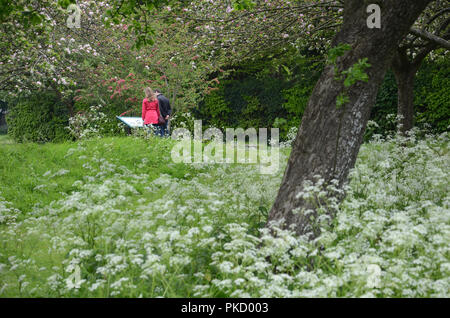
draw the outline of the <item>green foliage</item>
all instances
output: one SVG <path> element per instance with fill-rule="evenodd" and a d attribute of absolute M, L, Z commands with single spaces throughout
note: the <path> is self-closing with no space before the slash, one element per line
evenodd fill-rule
<path fill-rule="evenodd" d="M 450 88 L 450 60 L 447 58 L 442 58 L 434 62 L 427 61 L 422 66 L 417 76 L 415 91 L 415 98 L 414 102 L 415 106 L 417 124 L 421 125 L 425 123 L 429 124 L 432 128 L 438 132 L 448 131 L 450 124 Z"/>
<path fill-rule="evenodd" d="M 213 91 L 205 97 L 204 102 L 204 106 L 203 110 L 208 109 L 207 119 L 206 123 L 210 125 L 221 129 L 226 128 L 229 123 L 228 119 L 232 112 L 232 110 L 225 99 L 225 90 L 223 89 Z"/>
<path fill-rule="evenodd" d="M 350 101 L 347 95 L 347 90 L 359 81 L 367 82 L 369 80 L 368 76 L 364 71 L 371 66 L 368 62 L 368 58 L 359 59 L 358 62 L 353 65 L 346 70 L 340 71 L 337 63 L 337 59 L 342 56 L 348 51 L 351 50 L 351 46 L 348 44 L 344 44 L 342 43 L 337 46 L 330 49 L 328 53 L 328 63 L 333 65 L 335 70 L 335 81 L 343 81 L 344 87 L 344 92 L 338 95 L 336 99 L 336 106 L 338 110 Z"/>
<path fill-rule="evenodd" d="M 348 96 L 344 93 L 342 93 L 337 97 L 336 101 L 336 105 L 337 109 L 339 109 L 343 106 L 350 101 Z"/>
<path fill-rule="evenodd" d="M 58 0 L 58 5 L 62 8 L 67 9 L 67 8 L 70 4 L 74 4 L 77 2 L 74 0 Z"/>
<path fill-rule="evenodd" d="M 375 104 L 371 111 L 371 120 L 377 124 L 371 126 L 371 129 L 367 129 L 365 139 L 367 142 L 373 134 L 378 134 L 385 135 L 396 130 L 395 118 L 397 113 L 397 87 L 395 77 L 391 70 L 386 75 L 382 85 L 379 90 Z"/>
<path fill-rule="evenodd" d="M 274 121 L 273 125 L 272 126 L 279 129 L 280 136 L 286 136 L 289 131 L 290 127 L 291 127 L 288 121 L 284 118 L 279 118 L 277 117 Z M 281 138 L 284 139 L 286 138 Z"/>
<path fill-rule="evenodd" d="M 77 112 L 74 116 L 70 118 L 70 122 L 75 124 L 78 128 L 74 129 L 78 132 L 72 135 L 79 136 L 79 132 L 88 129 L 94 134 L 89 133 L 84 137 L 95 136 L 112 136 L 123 135 L 124 132 L 123 127 L 118 121 L 116 117 L 120 115 L 127 110 L 125 105 L 117 102 L 118 98 L 116 101 L 112 101 L 105 105 L 96 105 L 90 104 L 86 101 L 76 102 L 74 107 Z M 135 107 L 131 112 L 127 113 L 127 116 L 131 116 L 140 117 L 142 112 Z M 95 101 L 91 102 L 95 104 Z"/>
<path fill-rule="evenodd" d="M 218 88 L 207 95 L 195 111 L 195 116 L 200 119 L 207 125 L 219 128 L 232 127 L 241 127 L 245 129 L 250 127 L 259 128 L 264 127 L 268 128 L 273 127 L 280 129 L 280 139 L 285 140 L 289 131 L 293 127 L 298 127 L 312 91 L 324 64 L 317 61 L 315 55 L 309 51 L 304 54 L 297 52 L 290 52 L 282 55 L 273 55 L 269 58 L 257 60 L 240 65 L 228 79 L 221 82 Z"/>
<path fill-rule="evenodd" d="M 304 82 L 298 82 L 292 87 L 283 91 L 283 97 L 285 98 L 285 102 L 283 103 L 283 107 L 290 116 L 290 117 L 294 116 L 299 120 L 303 114 L 305 110 L 309 100 L 309 96 L 311 93 L 314 86 L 312 81 L 308 83 Z"/>
<path fill-rule="evenodd" d="M 205 124 L 220 128 L 227 127 L 241 127 L 245 128 L 257 125 L 261 127 L 276 127 L 280 129 L 280 139 L 285 140 L 290 127 L 298 127 L 312 91 L 322 69 L 322 64 L 309 57 L 302 57 L 299 53 L 296 58 L 287 61 L 274 59 L 264 62 L 260 61 L 244 64 L 226 81 L 222 81 L 217 90 L 213 91 L 207 95 L 195 113 L 196 117 L 203 119 Z M 441 132 L 447 130 L 449 125 L 450 111 L 448 105 L 449 62 L 445 59 L 434 61 L 426 61 L 418 72 L 415 88 L 415 105 L 417 124 L 422 125 L 426 123 L 430 124 L 435 131 Z M 368 127 L 365 139 L 369 140 L 373 134 L 389 135 L 396 130 L 397 96 L 397 87 L 394 75 L 389 71 L 386 75 L 371 113 L 373 124 Z M 341 79 L 346 87 L 353 85 L 358 81 L 368 81 L 367 75 L 364 71 L 369 65 L 365 58 L 341 73 Z M 344 46 L 331 49 L 328 56 L 329 62 L 334 62 L 350 47 Z M 263 95 L 270 95 L 275 98 L 270 99 L 273 112 L 269 112 L 264 103 Z M 337 98 L 337 108 L 341 107 L 349 101 L 345 93 Z"/>
<path fill-rule="evenodd" d="M 272 126 L 280 129 L 280 136 L 281 140 L 287 140 L 289 132 L 293 127 L 298 128 L 301 122 L 301 119 L 308 103 L 309 97 L 314 87 L 314 83 L 315 77 L 313 77 L 308 81 L 300 81 L 290 88 L 283 90 L 284 103 L 282 105 L 282 109 L 283 113 L 281 118 L 276 118 Z"/>
<path fill-rule="evenodd" d="M 262 127 L 262 123 L 263 119 L 259 115 L 259 111 L 260 111 L 262 107 L 259 98 L 256 96 L 247 95 L 243 95 L 242 97 L 245 101 L 247 105 L 246 106 L 243 110 L 241 114 L 242 114 L 242 120 L 246 122 L 248 127 Z"/>
<path fill-rule="evenodd" d="M 369 68 L 371 66 L 368 62 L 367 64 L 368 59 L 367 58 L 363 58 L 363 59 L 358 60 L 358 62 L 356 63 L 348 69 L 342 72 L 342 75 L 345 76 L 344 83 L 344 87 L 348 88 L 355 84 L 359 81 L 367 82 L 369 80 L 368 76 L 365 72 L 365 69 Z"/>
<path fill-rule="evenodd" d="M 345 54 L 345 52 L 349 51 L 351 49 L 351 45 L 343 43 L 340 44 L 332 48 L 328 51 L 328 63 L 336 66 L 337 62 L 337 59 Z"/>
<path fill-rule="evenodd" d="M 278 79 L 265 76 L 261 78 L 249 77 L 241 79 L 223 81 L 217 90 L 212 92 L 201 102 L 199 107 L 196 111 L 196 117 L 204 120 L 207 125 L 214 126 L 218 128 L 233 127 L 241 127 L 245 129 L 251 127 L 271 127 L 276 118 L 286 114 L 282 106 L 285 100 L 282 93 L 284 89 L 289 88 L 289 83 Z"/>
<path fill-rule="evenodd" d="M 171 121 L 170 119 L 170 130 L 173 131 L 178 128 L 184 128 L 188 130 L 192 135 L 194 132 L 194 118 L 190 112 L 180 111 L 178 111 L 173 114 Z"/>
<path fill-rule="evenodd" d="M 450 63 L 448 59 L 443 58 L 434 61 L 426 60 L 422 65 L 417 74 L 414 89 L 414 93 L 415 97 L 414 101 L 416 124 L 420 126 L 429 125 L 432 131 L 441 132 L 447 131 L 450 124 L 450 106 L 448 102 L 450 99 L 449 93 Z M 397 86 L 394 74 L 390 70 L 386 75 L 383 83 L 380 88 L 375 104 L 371 112 L 371 118 L 376 124 L 371 126 L 366 133 L 365 140 L 369 140 L 373 134 L 379 134 L 383 135 L 392 134 L 396 129 L 396 119 L 398 98 L 397 91 Z"/>
<path fill-rule="evenodd" d="M 106 108 L 101 105 L 91 106 L 87 111 L 79 112 L 74 116 L 69 119 L 69 126 L 67 127 L 72 137 L 76 139 L 85 139 L 104 136 L 120 135 L 125 133 L 124 126 L 125 125 L 118 122 L 117 118 L 108 117 L 103 111 Z"/>
<path fill-rule="evenodd" d="M 255 3 L 251 0 L 234 0 L 233 3 L 233 7 L 237 10 L 244 10 L 253 8 L 255 5 Z"/>
<path fill-rule="evenodd" d="M 33 25 L 36 25 L 42 22 L 43 18 L 42 12 L 33 9 L 30 5 L 30 1 L 19 0 L 13 1 L 4 0 L 0 0 L 0 23 L 7 21 L 12 16 L 16 16 L 18 21 L 22 24 L 27 28 Z M 44 7 L 48 5 L 47 1 L 40 1 L 40 6 Z M 71 2 L 68 0 L 63 1 L 59 0 L 59 2 Z"/>
<path fill-rule="evenodd" d="M 134 65 L 128 60 L 132 59 L 128 57 L 126 61 L 120 61 L 127 66 L 122 68 L 120 76 L 113 76 L 106 71 L 99 77 L 89 79 L 93 84 L 84 89 L 77 90 L 74 99 L 74 112 L 77 118 L 72 118 L 73 122 L 78 121 L 77 127 L 89 127 L 89 121 L 95 120 L 95 134 L 99 134 L 105 136 L 119 135 L 123 134 L 123 126 L 117 124 L 119 123 L 116 117 L 125 112 L 130 116 L 141 117 L 142 101 L 144 97 L 143 92 L 144 83 L 136 83 L 137 74 L 132 73 Z M 97 115 L 101 115 L 101 120 L 99 120 Z"/>
<path fill-rule="evenodd" d="M 67 109 L 56 93 L 49 91 L 40 91 L 30 96 L 22 97 L 11 107 L 7 116 L 8 130 L 8 134 L 17 142 L 44 142 L 55 141 L 57 142 L 69 139 L 69 134 L 65 128 L 68 124 L 68 113 Z"/>

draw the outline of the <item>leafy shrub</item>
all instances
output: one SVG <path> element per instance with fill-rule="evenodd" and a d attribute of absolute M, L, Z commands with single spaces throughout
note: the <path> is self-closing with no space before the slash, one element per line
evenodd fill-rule
<path fill-rule="evenodd" d="M 397 111 L 398 96 L 397 93 L 397 84 L 393 72 L 389 71 L 386 75 L 382 85 L 379 90 L 375 104 L 372 109 L 371 114 L 371 119 L 373 123 L 367 127 L 365 139 L 366 141 L 370 140 L 373 134 L 378 134 L 385 135 L 396 129 L 396 125 L 391 119 L 396 117 Z"/>
<path fill-rule="evenodd" d="M 245 62 L 237 68 L 233 74 L 226 80 L 222 80 L 217 89 L 206 96 L 195 111 L 196 117 L 201 119 L 207 124 L 218 128 L 233 127 L 241 127 L 245 129 L 250 127 L 259 128 L 264 127 L 268 128 L 275 127 L 280 129 L 280 140 L 287 140 L 290 129 L 299 126 L 311 92 L 320 74 L 323 63 L 317 59 L 314 53 L 308 52 L 301 54 L 295 51 L 290 54 L 285 52 L 272 58 Z"/>
<path fill-rule="evenodd" d="M 270 127 L 273 122 L 282 112 L 282 105 L 284 101 L 281 91 L 287 86 L 287 83 L 274 78 L 265 77 L 262 78 L 250 77 L 242 79 L 222 81 L 218 90 L 214 92 L 201 103 L 198 112 L 197 117 L 204 120 L 209 124 L 219 127 L 240 127 L 244 128 L 255 127 Z"/>
<path fill-rule="evenodd" d="M 118 77 L 116 76 L 112 77 L 108 74 L 104 74 L 102 80 L 94 81 L 91 86 L 75 91 L 74 104 L 74 111 L 84 113 L 92 113 L 88 116 L 96 116 L 93 112 L 92 106 L 95 105 L 94 108 L 100 107 L 103 118 L 101 121 L 97 120 L 95 124 L 101 135 L 106 135 L 110 136 L 123 134 L 123 125 L 118 125 L 118 121 L 116 117 L 126 112 L 128 116 L 141 117 L 142 101 L 144 97 L 143 88 L 143 84 L 137 84 L 136 75 L 132 72 L 127 72 Z"/>
<path fill-rule="evenodd" d="M 229 123 L 228 119 L 232 112 L 232 110 L 225 99 L 225 90 L 223 89 L 213 91 L 205 97 L 203 107 L 200 113 L 200 117 L 204 122 L 205 124 L 222 129 L 228 127 Z"/>
<path fill-rule="evenodd" d="M 122 124 L 118 125 L 118 121 L 116 117 L 129 110 L 132 108 L 128 115 L 139 117 L 141 116 L 140 110 L 140 106 L 137 106 L 138 102 L 134 102 L 134 108 L 129 104 L 117 102 L 118 99 L 105 101 L 101 98 L 85 98 L 76 101 L 74 107 L 77 112 L 76 118 L 72 120 L 74 124 L 83 126 L 87 129 L 89 127 L 95 130 L 95 135 L 108 136 L 119 135 L 123 135 L 124 127 Z M 92 120 L 96 123 L 87 123 L 86 120 Z M 96 112 L 100 112 L 97 115 Z M 86 137 L 90 134 L 89 132 Z"/>
<path fill-rule="evenodd" d="M 193 115 L 189 112 L 178 111 L 173 114 L 172 120 L 171 118 L 170 123 L 170 129 L 172 132 L 176 129 L 179 128 L 183 128 L 188 129 L 193 135 L 194 129 L 194 121 L 195 119 Z"/>
<path fill-rule="evenodd" d="M 425 61 L 416 76 L 414 91 L 414 107 L 416 124 L 420 126 L 429 125 L 431 129 L 437 132 L 443 132 L 447 130 L 450 124 L 450 105 L 447 100 L 450 100 L 450 91 L 448 88 L 450 85 L 450 63 L 448 59 L 443 58 L 435 61 Z M 371 119 L 376 123 L 376 127 L 372 122 L 370 129 L 366 133 L 365 140 L 368 141 L 373 134 L 390 135 L 396 128 L 396 123 L 395 119 L 397 114 L 397 105 L 398 101 L 397 86 L 394 74 L 392 72 L 388 72 L 379 91 L 376 102 L 371 113 Z"/>
<path fill-rule="evenodd" d="M 8 130 L 8 134 L 17 142 L 47 142 L 54 141 L 58 142 L 71 138 L 65 128 L 67 126 L 69 117 L 67 108 L 59 98 L 55 92 L 47 91 L 41 91 L 27 97 L 21 97 L 16 104 L 11 107 L 7 116 Z"/>
<path fill-rule="evenodd" d="M 303 114 L 305 110 L 311 93 L 313 89 L 313 84 L 309 84 L 304 82 L 300 82 L 288 89 L 287 89 L 282 92 L 285 99 L 285 101 L 282 106 L 284 111 L 283 114 L 284 117 L 275 119 L 273 126 L 280 129 L 280 139 L 288 141 L 292 138 L 288 135 L 292 128 L 299 128 Z"/>
<path fill-rule="evenodd" d="M 111 119 L 108 118 L 102 111 L 103 107 L 100 105 L 96 106 L 91 106 L 87 111 L 83 112 L 79 112 L 74 116 L 70 118 L 69 123 L 68 129 L 70 133 L 74 138 L 79 139 L 83 139 L 103 136 L 107 136 L 112 132 L 108 127 L 115 124 L 116 127 L 121 127 L 123 132 L 123 126 L 115 120 L 115 123 L 111 123 Z"/>
<path fill-rule="evenodd" d="M 288 87 L 289 83 L 275 79 L 266 77 L 262 78 L 249 77 L 241 80 L 226 80 L 221 83 L 218 90 L 212 92 L 206 96 L 194 113 L 197 118 L 202 119 L 205 125 L 216 127 L 220 129 L 240 127 L 246 129 L 250 127 L 258 128 L 267 127 L 272 127 L 276 118 L 283 116 L 286 112 L 282 106 L 285 101 L 282 93 L 284 89 Z"/>
<path fill-rule="evenodd" d="M 450 63 L 449 59 L 442 58 L 432 62 L 428 61 L 423 64 L 417 76 L 415 92 L 415 99 L 416 121 L 418 125 L 429 124 L 436 132 L 443 132 L 448 130 L 450 125 L 450 67 Z"/>
<path fill-rule="evenodd" d="M 203 120 L 204 124 L 220 128 L 231 127 L 276 127 L 280 129 L 280 140 L 288 140 L 288 132 L 293 127 L 299 127 L 311 93 L 320 74 L 323 64 L 312 55 L 304 57 L 300 56 L 287 61 L 279 62 L 267 61 L 244 64 L 229 78 L 221 82 L 218 89 L 208 94 L 194 111 L 196 117 Z M 428 123 L 435 132 L 447 131 L 450 124 L 449 87 L 450 82 L 449 59 L 442 58 L 437 60 L 424 62 L 417 75 L 415 87 L 415 109 L 416 125 L 423 126 Z M 366 132 L 365 141 L 370 140 L 374 134 L 389 135 L 396 131 L 397 99 L 397 86 L 394 74 L 390 70 L 386 75 L 371 113 L 371 122 Z M 274 62 L 279 64 L 274 68 Z"/>

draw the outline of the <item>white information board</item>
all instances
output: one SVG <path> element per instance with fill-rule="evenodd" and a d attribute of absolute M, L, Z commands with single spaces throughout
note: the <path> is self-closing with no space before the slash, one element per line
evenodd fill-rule
<path fill-rule="evenodd" d="M 117 118 L 131 128 L 142 128 L 143 126 L 143 122 L 142 118 L 138 117 L 121 117 L 117 116 Z"/>

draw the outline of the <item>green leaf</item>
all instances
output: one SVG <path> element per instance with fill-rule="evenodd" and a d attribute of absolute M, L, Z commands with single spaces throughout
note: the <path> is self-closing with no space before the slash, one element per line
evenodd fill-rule
<path fill-rule="evenodd" d="M 69 0 L 58 0 L 58 5 L 64 9 L 67 9 L 68 6 L 73 3 L 76 3 L 76 1 L 72 0 L 73 1 Z"/>
<path fill-rule="evenodd" d="M 343 43 L 342 43 L 337 46 L 329 50 L 328 55 L 328 59 L 329 63 L 335 65 L 337 61 L 337 58 L 342 56 L 348 51 L 352 49 L 351 45 Z"/>
<path fill-rule="evenodd" d="M 38 24 L 42 22 L 42 19 L 40 15 L 36 13 L 33 13 L 30 18 L 31 23 L 34 24 Z"/>
<path fill-rule="evenodd" d="M 284 65 L 281 65 L 288 75 L 291 76 L 292 74 L 292 73 L 288 67 Z"/>
<path fill-rule="evenodd" d="M 267 208 L 263 206 L 259 206 L 259 208 L 258 209 L 261 214 L 265 217 L 269 216 L 268 215 L 268 210 Z"/>
<path fill-rule="evenodd" d="M 252 8 L 256 5 L 255 4 L 252 0 L 234 0 L 233 3 L 233 5 L 234 9 L 239 10 L 247 10 Z"/>
<path fill-rule="evenodd" d="M 337 109 L 339 109 L 343 106 L 350 101 L 348 96 L 344 93 L 342 93 L 337 97 L 336 101 L 336 105 Z"/>

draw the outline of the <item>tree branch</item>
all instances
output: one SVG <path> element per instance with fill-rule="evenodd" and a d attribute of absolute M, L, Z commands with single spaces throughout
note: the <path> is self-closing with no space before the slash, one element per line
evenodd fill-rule
<path fill-rule="evenodd" d="M 440 37 L 426 31 L 415 28 L 410 28 L 410 32 L 422 38 L 423 39 L 436 43 L 438 45 L 447 49 L 450 49 L 450 42 Z"/>

